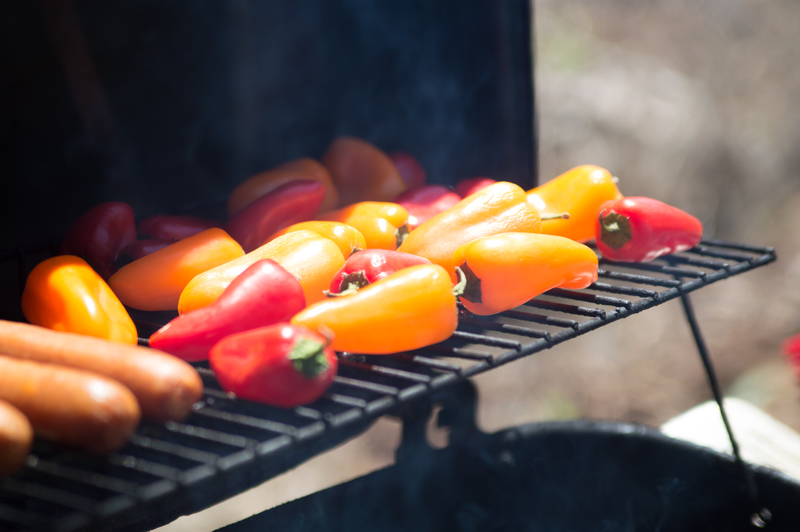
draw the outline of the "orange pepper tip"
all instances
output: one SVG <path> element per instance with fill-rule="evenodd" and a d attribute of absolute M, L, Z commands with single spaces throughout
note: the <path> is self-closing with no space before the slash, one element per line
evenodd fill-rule
<path fill-rule="evenodd" d="M 550 220 L 562 219 L 566 220 L 570 219 L 570 215 L 567 211 L 563 213 L 555 214 L 544 214 L 540 215 L 540 219 L 543 221 Z"/>
<path fill-rule="evenodd" d="M 399 248 L 409 235 L 409 228 L 406 222 L 396 230 L 396 249 Z"/>

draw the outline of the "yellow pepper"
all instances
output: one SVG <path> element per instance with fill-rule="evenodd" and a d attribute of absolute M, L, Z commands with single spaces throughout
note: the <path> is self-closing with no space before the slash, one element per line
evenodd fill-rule
<path fill-rule="evenodd" d="M 336 350 L 367 354 L 388 354 L 412 350 L 443 341 L 451 336 L 456 329 L 458 323 L 456 302 L 449 274 L 439 265 L 426 264 L 406 268 L 368 285 L 354 293 L 321 301 L 308 307 L 294 316 L 291 321 L 294 325 L 303 325 L 314 330 L 328 328 L 333 331 L 332 347 Z"/>
<path fill-rule="evenodd" d="M 180 295 L 178 310 L 181 314 L 206 306 L 216 301 L 232 281 L 252 264 L 263 259 L 272 259 L 299 279 L 308 304 L 318 301 L 325 298 L 324 291 L 328 289 L 332 278 L 344 264 L 345 260 L 338 246 L 330 239 L 306 230 L 298 230 L 278 237 L 253 251 L 237 259 L 202 273 L 191 280 Z"/>
<path fill-rule="evenodd" d="M 272 235 L 267 241 L 271 241 L 278 237 L 290 232 L 301 230 L 307 230 L 318 234 L 334 241 L 340 249 L 344 257 L 348 258 L 353 252 L 366 249 L 366 244 L 364 236 L 355 228 L 344 223 L 328 221 L 306 221 L 294 224 L 279 231 Z"/>
<path fill-rule="evenodd" d="M 218 228 L 211 228 L 177 242 L 134 261 L 120 269 L 109 279 L 108 284 L 124 304 L 137 309 L 150 311 L 175 310 L 178 306 L 179 298 L 184 288 L 196 275 L 244 255 L 242 247 L 223 230 Z"/>
<path fill-rule="evenodd" d="M 480 315 L 490 315 L 514 308 L 555 287 L 577 289 L 586 288 L 597 280 L 598 258 L 595 252 L 585 245 L 564 237 L 531 233 L 502 233 L 472 241 L 458 248 L 453 256 L 453 262 L 459 266 L 466 276 L 466 287 L 460 297 L 462 303 L 470 312 Z"/>
<path fill-rule="evenodd" d="M 536 233 L 540 232 L 542 222 L 539 214 L 527 200 L 525 191 L 517 185 L 509 182 L 497 182 L 469 196 L 454 206 L 430 219 L 411 232 L 398 250 L 424 257 L 446 269 L 450 275 L 452 280 L 456 280 L 455 268 L 458 264 L 453 264 L 453 253 L 462 245 L 479 238 L 505 232 L 525 232 Z"/>
<path fill-rule="evenodd" d="M 527 192 L 528 201 L 544 216 L 568 213 L 569 219 L 560 219 L 555 216 L 551 219 L 542 221 L 542 233 L 566 237 L 579 242 L 590 241 L 595 235 L 595 227 L 599 208 L 604 202 L 619 199 L 623 197 L 618 189 L 614 178 L 607 170 L 593 165 L 584 165 L 572 169 L 551 180 L 546 183 Z"/>
<path fill-rule="evenodd" d="M 317 219 L 343 223 L 356 228 L 364 237 L 366 244 L 366 249 L 379 249 L 396 250 L 408 234 L 408 213 L 406 209 L 394 203 L 386 202 L 363 201 L 343 208 L 318 215 Z"/>
<path fill-rule="evenodd" d="M 48 259 L 38 264 L 31 272 L 26 282 L 22 297 L 22 307 L 24 315 L 30 323 L 51 329 L 97 337 L 121 343 L 136 344 L 138 340 L 136 328 L 127 311 L 117 297 L 105 282 L 86 261 L 76 256 L 63 255 Z"/>

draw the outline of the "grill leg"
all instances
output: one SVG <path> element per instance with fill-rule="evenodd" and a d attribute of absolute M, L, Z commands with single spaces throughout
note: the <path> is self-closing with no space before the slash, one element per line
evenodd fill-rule
<path fill-rule="evenodd" d="M 687 294 L 683 293 L 681 299 L 687 320 L 690 326 L 698 351 L 706 373 L 713 396 L 719 408 L 722 420 L 729 438 L 736 463 L 746 487 L 753 512 L 750 520 L 755 527 L 763 528 L 771 517 L 769 510 L 761 506 L 759 502 L 758 488 L 751 470 L 741 458 L 739 447 L 734 435 L 723 404 L 723 398 L 718 381 L 691 303 Z"/>

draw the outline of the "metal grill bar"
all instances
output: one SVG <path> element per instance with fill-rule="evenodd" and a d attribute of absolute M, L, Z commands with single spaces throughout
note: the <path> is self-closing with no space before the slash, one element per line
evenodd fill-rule
<path fill-rule="evenodd" d="M 572 338 L 723 279 L 775 261 L 774 249 L 715 241 L 705 241 L 694 250 L 643 264 L 616 264 L 601 259 L 600 282 L 583 291 L 554 289 L 514 310 L 491 316 L 474 316 L 462 311 L 458 330 L 448 341 L 413 352 L 389 356 L 366 356 L 349 353 L 340 355 L 340 372 L 326 396 L 309 406 L 286 411 L 243 401 L 221 390 L 207 364 L 196 365 L 206 385 L 205 395 L 185 422 L 160 425 L 146 422 L 123 450 L 104 457 L 90 456 L 39 441 L 23 472 L 0 481 L 0 530 L 60 530 L 67 532 L 101 531 L 108 520 L 133 521 L 155 508 L 188 508 L 193 512 L 266 480 L 294 464 L 359 432 L 378 416 L 392 412 L 405 403 L 430 394 L 491 368 L 550 348 Z M 21 278 L 28 268 L 27 257 L 53 249 L 50 242 L 0 254 L 0 260 L 16 260 Z M 134 313 L 137 324 L 154 330 L 170 319 L 175 313 L 138 313 Z M 73 494 L 58 488 L 65 482 L 91 489 Z M 178 516 L 166 515 L 164 523 Z"/>

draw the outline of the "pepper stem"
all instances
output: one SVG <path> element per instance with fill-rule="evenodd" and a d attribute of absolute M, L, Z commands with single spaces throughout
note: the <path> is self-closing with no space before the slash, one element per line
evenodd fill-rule
<path fill-rule="evenodd" d="M 329 367 L 329 363 L 324 353 L 325 346 L 319 342 L 305 338 L 299 338 L 292 348 L 288 358 L 297 371 L 307 378 L 312 379 L 327 371 Z"/>
<path fill-rule="evenodd" d="M 465 261 L 460 267 L 456 267 L 455 269 L 459 278 L 459 282 L 453 287 L 453 292 L 454 296 L 458 297 L 464 294 L 468 286 L 468 275 L 462 270 L 466 269 L 471 275 L 471 271 Z"/>
<path fill-rule="evenodd" d="M 547 220 L 551 220 L 562 219 L 566 220 L 570 219 L 570 214 L 566 212 L 558 214 L 542 214 L 540 215 L 540 219 L 544 221 Z"/>
<path fill-rule="evenodd" d="M 607 215 L 605 209 L 600 211 L 598 215 L 600 227 L 600 240 L 612 249 L 616 250 L 624 246 L 632 237 L 632 231 L 629 217 L 620 214 L 612 210 Z"/>
<path fill-rule="evenodd" d="M 396 230 L 396 246 L 398 249 L 408 236 L 409 234 L 409 229 L 407 224 L 404 224 Z"/>

